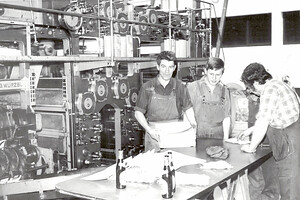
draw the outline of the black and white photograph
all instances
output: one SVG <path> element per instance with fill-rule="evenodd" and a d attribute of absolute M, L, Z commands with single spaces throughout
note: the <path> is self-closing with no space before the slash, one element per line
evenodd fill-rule
<path fill-rule="evenodd" d="M 300 0 L 81 0 L 0 0 L 0 200 L 163 200 L 300 200 L 300 13 Z"/>

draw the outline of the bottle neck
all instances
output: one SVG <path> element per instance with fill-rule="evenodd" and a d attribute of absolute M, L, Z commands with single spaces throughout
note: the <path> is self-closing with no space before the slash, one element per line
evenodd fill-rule
<path fill-rule="evenodd" d="M 165 155 L 164 160 L 164 166 L 168 166 L 169 164 L 169 156 L 167 155 Z"/>
<path fill-rule="evenodd" d="M 118 153 L 118 158 L 119 160 L 123 160 L 123 151 L 120 150 Z"/>

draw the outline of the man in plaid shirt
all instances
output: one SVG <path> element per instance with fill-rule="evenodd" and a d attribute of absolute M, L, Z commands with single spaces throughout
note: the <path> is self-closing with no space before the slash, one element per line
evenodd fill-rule
<path fill-rule="evenodd" d="M 273 155 L 276 161 L 276 166 L 278 169 L 278 174 L 273 175 L 278 177 L 280 191 L 281 200 L 293 200 L 300 199 L 300 192 L 299 188 L 300 178 L 300 130 L 299 107 L 299 98 L 295 91 L 287 84 L 282 81 L 272 79 L 272 75 L 266 71 L 263 65 L 256 63 L 252 63 L 244 69 L 242 76 L 242 82 L 244 82 L 245 86 L 251 89 L 260 96 L 260 105 L 254 126 L 241 133 L 239 139 L 252 134 L 251 143 L 248 145 L 242 146 L 242 151 L 249 153 L 254 153 L 256 149 L 266 134 L 269 140 L 270 145 L 272 149 Z"/>

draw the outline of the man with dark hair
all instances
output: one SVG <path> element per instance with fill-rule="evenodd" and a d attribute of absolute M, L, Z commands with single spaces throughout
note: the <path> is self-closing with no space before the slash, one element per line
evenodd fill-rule
<path fill-rule="evenodd" d="M 300 163 L 299 153 L 300 149 L 300 136 L 299 132 L 300 128 L 299 111 L 299 105 L 298 96 L 290 86 L 282 81 L 272 79 L 272 75 L 266 71 L 263 65 L 256 63 L 252 63 L 243 70 L 241 78 L 247 88 L 251 88 L 255 93 L 260 95 L 260 102 L 259 109 L 254 126 L 241 133 L 239 137 L 242 139 L 252 133 L 251 144 L 242 146 L 242 151 L 249 153 L 254 153 L 257 147 L 263 139 L 266 134 L 273 152 L 273 156 L 276 161 L 275 163 L 279 173 L 273 175 L 278 177 L 281 199 L 290 200 L 300 199 L 299 185 L 300 179 L 299 177 Z"/>
<path fill-rule="evenodd" d="M 187 85 L 189 93 L 190 94 L 197 125 L 196 143 L 197 149 L 204 150 L 210 146 L 223 145 L 223 140 L 228 139 L 229 137 L 230 128 L 231 120 L 230 122 L 231 108 L 230 95 L 229 88 L 221 82 L 221 78 L 223 74 L 225 69 L 223 60 L 215 57 L 211 57 L 205 66 L 204 71 L 205 75 L 199 80 L 192 82 Z M 201 197 L 201 199 L 209 200 L 214 199 L 213 194 L 214 190 L 211 190 Z"/>
<path fill-rule="evenodd" d="M 279 173 L 275 163 L 275 159 L 272 157 L 267 160 L 260 166 L 255 166 L 251 167 L 248 171 L 249 186 L 250 200 L 279 200 L 280 195 L 279 192 L 279 184 L 278 177 L 273 175 Z M 259 96 L 261 95 L 255 93 L 252 89 L 246 89 L 245 93 L 247 97 L 248 101 L 248 108 L 249 112 L 248 119 L 248 127 L 254 126 L 259 108 Z M 263 145 L 269 145 L 269 140 L 265 136 L 261 143 Z"/>
<path fill-rule="evenodd" d="M 139 92 L 139 93 L 135 109 L 135 116 L 137 120 L 146 131 L 145 138 L 145 151 L 154 149 L 158 152 L 161 148 L 160 144 L 163 131 L 156 129 L 157 123 L 174 121 L 175 125 L 183 118 L 183 113 L 185 113 L 189 122 L 195 127 L 196 123 L 194 117 L 191 101 L 186 87 L 180 80 L 171 77 L 176 68 L 176 58 L 174 53 L 169 51 L 162 51 L 157 58 L 157 68 L 159 72 L 157 77 L 143 84 Z"/>
<path fill-rule="evenodd" d="M 225 69 L 223 59 L 213 57 L 208 60 L 207 64 L 204 69 L 205 75 L 199 80 L 188 84 L 188 88 L 191 98 L 197 124 L 197 139 L 229 139 L 230 123 L 230 109 L 231 105 L 230 98 L 230 93 L 228 87 L 221 82 L 221 78 L 223 74 Z"/>

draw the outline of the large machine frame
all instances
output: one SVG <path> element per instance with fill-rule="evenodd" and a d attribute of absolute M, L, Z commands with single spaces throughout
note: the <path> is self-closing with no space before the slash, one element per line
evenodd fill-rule
<path fill-rule="evenodd" d="M 1 78 L 0 83 L 0 100 L 4 122 L 0 130 L 0 137 L 3 144 L 0 148 L 0 158 L 1 162 L 0 179 L 7 180 L 33 178 L 45 174 L 57 174 L 63 171 L 93 167 L 115 162 L 117 149 L 124 149 L 126 157 L 136 155 L 143 150 L 143 130 L 134 118 L 134 108 L 140 85 L 156 75 L 155 64 L 155 55 L 162 50 L 173 50 L 178 58 L 178 68 L 176 77 L 186 81 L 194 81 L 202 76 L 202 67 L 211 53 L 211 4 L 207 3 L 207 7 L 200 7 L 200 1 L 194 1 L 195 9 L 175 10 L 150 6 L 134 6 L 122 1 L 78 0 L 73 1 L 45 0 L 28 0 L 13 4 L 0 3 L 0 48 L 4 53 L 0 55 Z M 19 131 L 18 137 L 13 133 Z"/>

